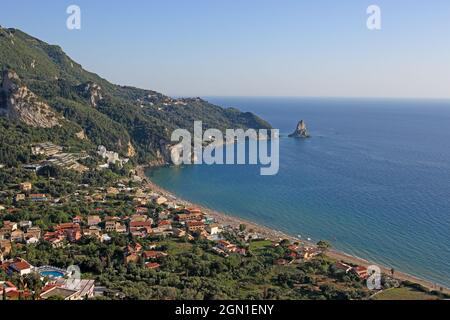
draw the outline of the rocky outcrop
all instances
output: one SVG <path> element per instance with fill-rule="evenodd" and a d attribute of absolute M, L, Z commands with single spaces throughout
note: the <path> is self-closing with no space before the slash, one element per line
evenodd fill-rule
<path fill-rule="evenodd" d="M 89 82 L 80 86 L 81 92 L 83 96 L 89 100 L 89 104 L 93 107 L 97 107 L 99 101 L 103 99 L 103 96 L 102 89 L 97 83 L 93 82 Z"/>
<path fill-rule="evenodd" d="M 298 124 L 296 129 L 295 132 L 290 135 L 289 136 L 289 137 L 302 138 L 310 138 L 309 132 L 308 132 L 306 124 L 304 120 L 301 120 Z"/>
<path fill-rule="evenodd" d="M 4 70 L 2 74 L 2 83 L 0 89 L 0 115 L 5 116 L 12 120 L 19 120 L 33 127 L 50 128 L 60 125 L 62 118 L 55 113 L 48 104 L 42 101 L 30 90 L 26 86 L 22 84 L 17 74 L 11 70 Z"/>
<path fill-rule="evenodd" d="M 136 151 L 132 144 L 131 143 L 131 142 L 128 143 L 127 152 L 127 156 L 131 158 L 135 157 L 136 155 Z"/>
<path fill-rule="evenodd" d="M 84 130 L 79 131 L 81 132 L 76 133 L 76 137 L 81 140 L 88 140 L 88 138 L 85 133 Z"/>
<path fill-rule="evenodd" d="M 160 146 L 156 151 L 155 158 L 151 161 L 147 162 L 146 166 L 152 167 L 163 166 L 169 164 L 173 164 L 172 157 L 173 150 L 174 146 L 172 145 L 167 141 L 161 138 L 160 142 Z"/>

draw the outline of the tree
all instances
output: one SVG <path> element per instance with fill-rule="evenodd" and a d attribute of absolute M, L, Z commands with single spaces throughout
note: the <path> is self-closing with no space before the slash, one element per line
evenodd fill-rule
<path fill-rule="evenodd" d="M 328 241 L 320 240 L 317 244 L 318 248 L 324 251 L 328 251 L 331 247 L 331 245 Z"/>
<path fill-rule="evenodd" d="M 288 247 L 290 245 L 290 241 L 288 239 L 284 239 L 280 242 L 280 246 L 284 248 Z"/>
<path fill-rule="evenodd" d="M 38 273 L 33 273 L 26 275 L 23 277 L 23 281 L 26 288 L 27 288 L 33 292 L 32 296 L 33 300 L 37 300 L 39 296 L 42 291 L 43 284 Z"/>
<path fill-rule="evenodd" d="M 247 226 L 244 224 L 240 224 L 239 226 L 239 230 L 242 232 L 244 232 L 246 230 Z"/>

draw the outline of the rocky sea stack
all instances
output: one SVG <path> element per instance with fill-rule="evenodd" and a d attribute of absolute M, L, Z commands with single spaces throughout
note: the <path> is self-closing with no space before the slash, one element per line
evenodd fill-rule
<path fill-rule="evenodd" d="M 289 136 L 289 137 L 300 138 L 309 138 L 311 137 L 309 134 L 306 124 L 304 120 L 301 120 L 298 124 L 296 129 L 295 132 L 290 135 Z"/>

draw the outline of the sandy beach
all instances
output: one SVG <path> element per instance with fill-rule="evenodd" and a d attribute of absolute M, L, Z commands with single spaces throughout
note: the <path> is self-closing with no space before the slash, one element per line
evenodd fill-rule
<path fill-rule="evenodd" d="M 176 199 L 176 203 L 186 206 L 199 208 L 204 212 L 215 219 L 220 224 L 226 226 L 232 226 L 238 228 L 241 224 L 245 224 L 249 230 L 251 229 L 256 232 L 271 240 L 276 241 L 287 239 L 293 242 L 302 243 L 307 245 L 314 246 L 315 244 L 304 240 L 300 240 L 294 236 L 264 226 L 247 220 L 226 214 L 216 211 L 180 198 L 176 195 L 168 191 L 151 181 L 149 177 L 145 174 L 146 168 L 139 165 L 136 169 L 138 175 L 147 182 L 147 186 L 154 191 L 159 193 L 170 199 Z M 347 263 L 363 266 L 377 265 L 384 274 L 391 274 L 391 268 L 356 257 L 334 249 L 332 249 L 327 252 L 327 256 L 333 259 L 343 261 Z M 440 291 L 441 287 L 443 287 L 443 292 L 449 294 L 450 294 L 450 289 L 423 279 L 395 270 L 394 278 L 403 281 L 408 281 L 417 283 L 431 290 L 435 290 Z"/>

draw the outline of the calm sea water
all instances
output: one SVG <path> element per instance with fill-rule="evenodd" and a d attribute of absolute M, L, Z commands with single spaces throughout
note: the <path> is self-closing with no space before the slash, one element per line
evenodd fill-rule
<path fill-rule="evenodd" d="M 450 101 L 440 101 L 272 98 L 207 98 L 212 102 L 226 107 L 233 106 L 245 111 L 252 111 L 267 120 L 284 135 L 280 141 L 280 170 L 277 176 L 260 176 L 258 166 L 195 166 L 156 169 L 149 173 L 155 182 L 182 197 L 205 206 L 253 221 L 304 238 L 329 240 L 334 247 L 349 253 L 450 287 Z M 305 119 L 314 138 L 306 140 L 287 138 L 300 119 Z"/>

